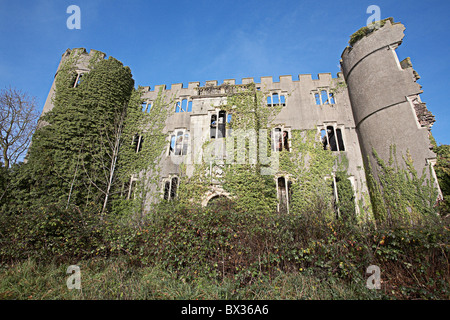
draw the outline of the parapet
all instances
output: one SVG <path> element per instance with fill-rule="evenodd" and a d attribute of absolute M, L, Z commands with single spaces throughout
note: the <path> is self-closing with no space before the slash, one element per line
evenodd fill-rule
<path fill-rule="evenodd" d="M 399 23 L 393 23 L 391 19 L 385 19 L 384 25 L 377 30 L 375 30 L 353 43 L 353 46 L 349 46 L 345 48 L 341 56 L 341 65 L 345 75 L 348 76 L 348 75 L 357 63 L 372 53 L 378 50 L 389 47 L 395 49 L 401 44 L 404 37 L 404 32 L 405 28 L 403 24 Z"/>
<path fill-rule="evenodd" d="M 160 89 L 170 91 L 175 91 L 222 86 L 231 85 L 247 85 L 254 82 L 257 85 L 261 85 L 270 86 L 279 83 L 284 85 L 286 84 L 304 82 L 321 82 L 323 83 L 332 81 L 334 79 L 343 79 L 343 75 L 342 72 L 338 72 L 336 78 L 333 77 L 331 73 L 321 73 L 317 74 L 317 79 L 313 79 L 311 74 L 298 74 L 298 80 L 293 80 L 292 75 L 283 75 L 278 77 L 278 81 L 273 81 L 273 76 L 264 76 L 260 78 L 260 82 L 258 82 L 252 77 L 242 78 L 240 84 L 234 79 L 224 79 L 221 83 L 217 80 L 207 80 L 202 87 L 198 81 L 194 82 L 189 82 L 187 88 L 182 83 L 175 83 L 170 85 L 170 87 L 164 84 L 154 86 L 152 91 L 150 86 L 143 86 L 144 92 L 158 92 Z"/>
<path fill-rule="evenodd" d="M 77 52 L 81 55 L 84 56 L 91 57 L 97 54 L 99 54 L 101 58 L 105 58 L 106 56 L 106 54 L 102 52 L 97 50 L 91 49 L 89 53 L 87 51 L 85 48 L 74 48 L 72 49 L 68 48 L 64 53 L 62 56 L 64 58 L 68 56 L 73 52 Z"/>

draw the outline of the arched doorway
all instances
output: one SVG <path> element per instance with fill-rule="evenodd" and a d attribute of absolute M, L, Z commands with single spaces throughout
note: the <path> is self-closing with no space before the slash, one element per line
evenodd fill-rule
<path fill-rule="evenodd" d="M 224 195 L 219 194 L 215 194 L 208 199 L 206 206 L 211 208 L 212 207 L 220 208 L 221 209 L 225 209 L 230 210 L 233 206 L 233 201 L 228 197 Z"/>

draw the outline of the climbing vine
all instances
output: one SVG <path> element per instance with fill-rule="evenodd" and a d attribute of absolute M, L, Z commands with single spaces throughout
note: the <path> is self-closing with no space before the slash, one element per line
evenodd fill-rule
<path fill-rule="evenodd" d="M 115 164 L 118 153 L 117 147 L 120 143 L 123 117 L 126 113 L 128 101 L 134 84 L 130 69 L 114 58 L 100 59 L 101 54 L 90 56 L 88 62 L 92 69 L 83 75 L 83 81 L 75 85 L 77 73 L 76 68 L 85 52 L 81 49 L 74 49 L 62 62 L 55 80 L 55 93 L 53 101 L 54 107 L 41 118 L 45 125 L 35 133 L 29 155 L 27 170 L 29 175 L 31 192 L 48 203 L 63 203 L 66 207 L 72 204 L 79 206 L 95 203 L 105 210 L 115 181 Z"/>
<path fill-rule="evenodd" d="M 160 194 L 158 186 L 160 182 L 160 165 L 167 146 L 167 135 L 163 133 L 167 118 L 173 113 L 173 100 L 165 95 L 161 87 L 155 100 L 151 102 L 151 106 L 148 111 L 142 110 L 142 105 L 145 101 L 141 98 L 143 94 L 141 86 L 132 93 L 128 114 L 125 121 L 124 140 L 120 153 L 118 178 L 121 182 L 120 188 L 116 193 L 117 195 L 114 207 L 116 212 L 123 212 L 124 207 L 128 213 L 132 212 L 136 213 L 144 210 L 143 206 L 146 199 L 158 199 Z M 130 181 L 132 177 L 136 179 L 134 191 L 129 200 L 127 195 L 130 187 Z M 139 150 L 136 149 L 139 142 Z"/>
<path fill-rule="evenodd" d="M 429 171 L 427 175 L 426 169 L 419 175 L 415 169 L 409 152 L 402 156 L 405 166 L 399 166 L 395 144 L 390 147 L 390 157 L 387 162 L 380 158 L 375 149 L 373 152 L 378 165 L 377 171 L 378 181 L 375 177 L 373 168 L 369 165 L 366 166 L 366 173 L 370 195 L 375 217 L 377 221 L 393 224 L 399 223 L 404 224 L 416 224 L 428 218 L 433 219 L 437 217 L 435 204 L 437 199 L 437 190 L 430 178 L 432 175 L 430 166 Z"/>
<path fill-rule="evenodd" d="M 219 109 L 232 115 L 231 123 L 227 123 L 227 128 L 232 129 L 233 135 L 226 138 L 227 148 L 227 158 L 212 159 L 210 163 L 203 162 L 195 166 L 194 174 L 190 177 L 184 177 L 181 182 L 179 190 L 179 200 L 186 204 L 203 202 L 205 194 L 220 185 L 235 204 L 235 209 L 247 212 L 273 213 L 277 211 L 278 199 L 276 183 L 276 176 L 284 176 L 289 182 L 290 212 L 307 214 L 310 209 L 319 201 L 325 206 L 330 218 L 334 215 L 333 209 L 330 205 L 333 192 L 330 183 L 337 159 L 330 150 L 324 150 L 319 138 L 317 130 L 291 130 L 291 150 L 271 151 L 272 130 L 280 125 L 273 122 L 277 114 L 281 111 L 282 105 L 267 105 L 266 98 L 269 93 L 255 89 L 255 83 L 245 85 L 218 87 L 205 87 L 206 93 L 210 94 L 217 92 L 228 93 L 226 101 Z M 251 135 L 245 139 L 244 150 L 238 148 L 238 137 L 242 132 L 254 132 L 254 140 Z M 269 174 L 261 174 L 274 160 L 276 160 L 276 169 Z M 343 211 L 354 209 L 347 201 L 342 201 Z M 246 154 L 245 163 L 235 161 L 243 152 Z M 266 140 L 267 154 L 260 150 L 262 140 Z M 214 145 L 215 141 L 207 141 L 203 147 L 203 151 Z M 251 147 L 255 152 L 257 159 L 250 159 Z M 342 190 L 347 190 L 348 185 L 344 182 L 340 184 Z M 215 172 L 214 168 L 221 173 L 211 178 L 210 174 Z M 354 201 L 353 192 L 349 198 Z M 229 149 L 230 141 L 233 148 Z M 251 142 L 257 141 L 256 146 Z M 212 180 L 216 181 L 215 185 Z"/>

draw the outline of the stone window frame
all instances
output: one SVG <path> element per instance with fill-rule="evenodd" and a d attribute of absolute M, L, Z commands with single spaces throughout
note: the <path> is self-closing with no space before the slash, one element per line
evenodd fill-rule
<path fill-rule="evenodd" d="M 176 128 L 171 132 L 169 134 L 169 145 L 168 147 L 166 156 L 184 156 L 188 154 L 190 149 L 189 150 L 190 144 L 190 131 L 185 128 Z M 180 144 L 181 144 L 180 154 L 177 154 L 177 139 L 178 135 L 182 137 Z M 172 147 L 172 140 L 174 137 L 174 142 L 173 140 L 174 145 Z M 186 137 L 187 134 L 187 141 L 185 141 Z M 181 133 L 181 135 L 178 134 Z"/>
<path fill-rule="evenodd" d="M 269 107 L 281 105 L 282 107 L 286 106 L 287 100 L 287 93 L 283 91 L 279 90 L 275 91 L 271 91 L 267 97 L 266 98 L 266 103 Z M 274 95 L 277 95 L 278 99 L 278 103 L 274 103 L 273 98 Z M 269 100 L 270 98 L 270 102 Z"/>
<path fill-rule="evenodd" d="M 288 136 L 287 138 L 288 146 L 288 150 L 285 151 L 292 152 L 291 141 L 292 136 L 290 127 L 286 127 L 283 125 L 279 125 L 272 128 L 271 133 L 271 150 L 275 152 L 280 152 L 284 150 L 285 150 L 285 143 L 286 142 L 282 141 L 281 149 L 280 150 L 276 150 L 276 140 L 275 142 L 276 136 L 275 131 L 276 129 L 280 129 L 281 133 L 282 133 L 286 132 Z"/>
<path fill-rule="evenodd" d="M 150 111 L 152 107 L 153 102 L 151 100 L 147 100 L 142 103 L 142 111 L 145 113 L 150 112 Z"/>
<path fill-rule="evenodd" d="M 128 192 L 127 196 L 127 200 L 130 200 L 133 195 L 133 199 L 137 198 L 136 197 L 135 190 L 136 192 L 136 185 L 139 181 L 139 178 L 135 177 L 137 176 L 132 175 L 130 178 Z"/>
<path fill-rule="evenodd" d="M 286 213 L 289 214 L 289 209 L 292 195 L 290 190 L 291 190 L 292 185 L 293 181 L 290 176 L 290 175 L 283 173 L 279 173 L 274 175 L 275 185 L 276 183 L 277 201 L 278 201 L 277 206 L 277 212 L 281 213 L 280 212 L 280 205 L 281 197 L 279 183 L 279 179 L 283 179 L 284 181 L 285 190 L 286 194 Z"/>
<path fill-rule="evenodd" d="M 329 87 L 318 87 L 318 88 L 314 90 L 311 92 L 315 105 L 336 105 L 337 103 L 335 94 L 331 91 Z M 324 103 L 322 94 L 325 90 L 327 99 Z M 332 102 L 329 100 L 332 99 Z"/>
<path fill-rule="evenodd" d="M 180 183 L 180 179 L 178 175 L 179 174 L 169 174 L 169 176 L 165 178 L 162 179 L 161 188 L 161 197 L 163 200 L 170 201 L 174 200 L 177 196 L 178 194 L 178 190 Z M 174 187 L 173 183 L 175 178 L 176 180 L 176 184 L 175 191 L 174 191 Z M 167 186 L 168 184 L 169 188 L 167 190 Z"/>
<path fill-rule="evenodd" d="M 333 171 L 331 175 L 326 175 L 324 178 L 325 180 L 332 179 L 333 197 L 333 201 L 332 206 L 338 217 L 340 217 L 340 213 L 337 204 L 339 201 L 339 196 L 337 188 L 337 183 L 335 173 Z M 359 209 L 357 197 L 356 181 L 355 176 L 351 175 L 348 175 L 350 176 L 346 178 L 350 181 L 352 187 L 354 200 L 355 208 L 355 214 L 359 216 Z"/>
<path fill-rule="evenodd" d="M 328 133 L 328 127 L 333 127 L 337 150 L 332 150 L 331 148 L 329 149 L 333 152 L 343 152 L 347 151 L 346 145 L 347 145 L 346 141 L 345 126 L 343 125 L 339 125 L 335 122 L 326 122 L 321 125 L 317 126 L 318 132 L 320 139 L 320 140 L 323 144 L 322 130 L 324 130 L 326 134 L 327 140 L 327 146 L 330 146 L 330 141 Z M 338 138 L 337 130 L 339 130 L 341 137 L 343 150 L 339 150 L 341 149 Z"/>
<path fill-rule="evenodd" d="M 227 128 L 227 123 L 230 127 L 231 126 L 232 120 L 232 112 L 228 112 L 220 108 L 214 108 L 216 109 L 212 112 L 208 112 L 209 126 L 209 140 L 211 141 L 214 139 L 226 138 L 227 135 L 231 135 L 231 128 Z M 223 125 L 224 127 L 224 134 L 222 137 L 218 138 L 218 133 L 220 132 L 219 128 L 220 122 L 219 122 L 221 118 L 219 113 L 223 113 L 226 115 L 223 117 L 224 121 Z M 216 120 L 215 128 L 215 132 L 214 136 L 210 133 L 212 133 L 213 125 L 213 117 L 214 115 Z"/>
<path fill-rule="evenodd" d="M 134 146 L 134 150 L 137 154 L 138 153 L 142 150 L 142 147 L 144 139 L 142 134 L 136 133 L 133 137 L 131 144 L 132 145 Z M 137 142 L 136 144 L 136 140 L 137 138 Z"/>
<path fill-rule="evenodd" d="M 81 80 L 83 76 L 86 72 L 87 71 L 81 70 L 76 70 L 77 75 L 74 82 L 73 87 L 73 88 L 77 88 L 81 82 Z"/>
<path fill-rule="evenodd" d="M 437 176 L 435 170 L 435 166 L 437 162 L 437 158 L 427 158 L 426 161 L 428 165 L 431 169 L 431 174 L 435 184 L 437 186 L 438 196 L 438 200 L 443 200 L 443 194 L 439 184 Z"/>
<path fill-rule="evenodd" d="M 176 102 L 175 113 L 181 113 L 192 112 L 193 99 L 191 97 L 183 96 L 184 97 L 180 97 Z M 183 102 L 186 101 L 186 105 L 184 107 Z"/>

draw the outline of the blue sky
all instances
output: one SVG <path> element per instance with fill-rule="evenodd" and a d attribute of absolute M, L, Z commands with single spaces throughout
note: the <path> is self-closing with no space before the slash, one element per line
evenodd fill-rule
<path fill-rule="evenodd" d="M 439 144 L 450 144 L 450 138 L 446 131 L 450 117 L 448 112 L 450 63 L 449 58 L 450 1 L 389 0 L 384 1 L 346 0 L 335 1 L 271 0 L 210 1 L 76 0 L 26 0 L 20 1 L 0 0 L 0 88 L 11 86 L 24 90 L 37 98 L 38 109 L 42 110 L 61 56 L 67 48 L 81 47 L 98 50 L 116 58 L 131 68 L 136 85 L 150 86 L 198 81 L 203 85 L 206 80 L 236 79 L 239 84 L 242 78 L 253 77 L 258 83 L 261 76 L 272 76 L 275 82 L 282 75 L 292 75 L 295 81 L 299 74 L 311 74 L 316 78 L 318 73 L 329 72 L 335 76 L 339 69 L 339 60 L 351 34 L 366 24 L 369 15 L 366 11 L 369 5 L 378 5 L 381 10 L 381 18 L 392 17 L 406 26 L 404 42 L 397 50 L 400 60 L 410 56 L 414 67 L 421 77 L 419 81 L 424 91 L 421 97 L 437 119 L 432 131 Z M 81 30 L 69 30 L 66 26 L 68 6 L 73 4 L 81 8 Z"/>

